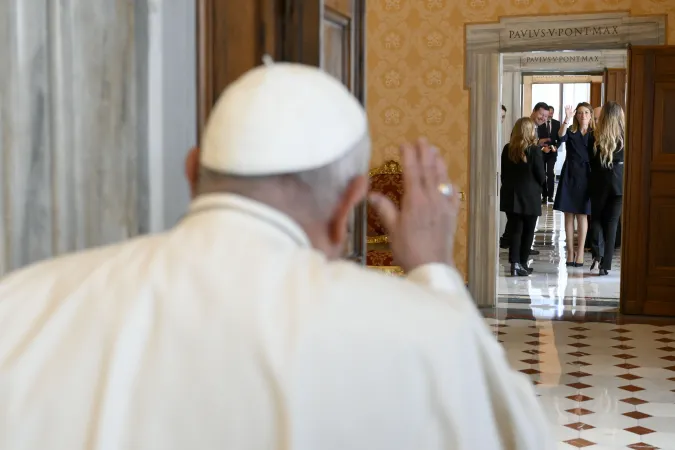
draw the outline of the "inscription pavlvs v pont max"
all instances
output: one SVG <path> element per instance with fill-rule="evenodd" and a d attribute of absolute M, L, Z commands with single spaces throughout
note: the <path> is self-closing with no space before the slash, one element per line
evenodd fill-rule
<path fill-rule="evenodd" d="M 516 30 L 509 30 L 509 39 L 533 39 L 549 37 L 566 37 L 589 36 L 604 36 L 619 35 L 619 26 L 598 26 L 594 27 L 588 26 L 586 27 L 549 28 L 539 28 Z"/>

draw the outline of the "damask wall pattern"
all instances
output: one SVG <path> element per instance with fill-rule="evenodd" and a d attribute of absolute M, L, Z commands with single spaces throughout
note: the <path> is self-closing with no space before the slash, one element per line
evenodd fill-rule
<path fill-rule="evenodd" d="M 425 136 L 440 150 L 447 164 L 450 177 L 468 196 L 469 150 L 469 92 L 463 87 L 464 65 L 464 24 L 494 22 L 505 16 L 545 15 L 629 11 L 633 15 L 668 14 L 668 42 L 675 45 L 675 0 L 367 0 L 367 105 L 373 140 L 373 157 L 370 166 L 375 167 L 390 159 L 398 159 L 398 144 Z M 457 233 L 455 257 L 458 268 L 466 278 L 467 250 L 468 201 L 463 201 Z"/>

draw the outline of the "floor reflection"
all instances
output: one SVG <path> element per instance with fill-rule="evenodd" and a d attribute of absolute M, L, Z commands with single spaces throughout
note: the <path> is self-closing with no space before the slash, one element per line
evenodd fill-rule
<path fill-rule="evenodd" d="M 608 276 L 599 276 L 597 268 L 591 272 L 590 267 L 592 259 L 588 252 L 585 256 L 584 266 L 580 268 L 565 267 L 565 235 L 563 213 L 552 210 L 552 204 L 543 206 L 543 213 L 538 222 L 533 247 L 540 254 L 531 256 L 530 264 L 535 272 L 528 277 L 511 277 L 509 273 L 508 250 L 500 249 L 498 293 L 500 307 L 527 309 L 535 308 L 542 318 L 550 318 L 565 311 L 614 311 L 618 306 L 620 283 L 621 252 L 616 253 L 613 269 Z"/>

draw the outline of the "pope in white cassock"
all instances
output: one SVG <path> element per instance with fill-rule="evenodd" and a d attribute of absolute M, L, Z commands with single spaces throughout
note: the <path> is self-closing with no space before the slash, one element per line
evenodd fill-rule
<path fill-rule="evenodd" d="M 341 260 L 351 211 L 366 197 L 370 142 L 364 109 L 338 81 L 314 68 L 290 64 L 270 64 L 248 72 L 222 94 L 206 126 L 201 147 L 189 154 L 185 170 L 195 199 L 183 220 L 168 232 L 42 262 L 7 276 L 0 284 L 0 450 L 329 450 L 549 449 L 545 419 L 528 378 L 511 370 L 499 345 L 484 324 L 452 262 L 458 200 L 439 154 L 423 141 L 401 147 L 406 192 L 400 212 L 386 199 L 376 196 L 370 199 L 390 231 L 394 255 L 408 274 L 407 279 L 390 277 Z"/>

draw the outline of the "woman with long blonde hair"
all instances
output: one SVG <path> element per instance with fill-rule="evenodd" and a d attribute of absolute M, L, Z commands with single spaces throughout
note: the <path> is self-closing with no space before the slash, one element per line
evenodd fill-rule
<path fill-rule="evenodd" d="M 593 144 L 593 130 L 595 125 L 592 106 L 585 102 L 577 104 L 576 109 L 569 106 L 565 107 L 566 118 L 559 130 L 560 142 L 566 142 L 566 158 L 562 168 L 553 208 L 564 213 L 566 238 L 566 267 L 582 267 L 584 260 L 584 248 L 588 227 L 588 216 L 591 212 L 589 189 L 590 165 L 589 153 Z M 575 219 L 577 224 L 577 246 L 574 245 Z"/>
<path fill-rule="evenodd" d="M 625 127 L 624 111 L 618 103 L 611 101 L 602 106 L 599 124 L 594 133 L 594 143 L 591 155 L 590 195 L 591 199 L 591 243 L 594 259 L 591 270 L 599 263 L 599 275 L 607 275 L 611 267 L 621 210 L 623 193 L 623 178 Z"/>
<path fill-rule="evenodd" d="M 533 270 L 528 267 L 529 251 L 532 245 L 537 218 L 541 215 L 541 202 L 542 186 L 545 180 L 545 172 L 542 153 L 537 144 L 536 125 L 532 119 L 524 117 L 517 120 L 513 129 L 510 141 L 503 149 L 501 157 L 501 169 L 500 210 L 506 213 L 510 229 L 509 260 L 511 264 L 510 271 L 512 276 L 528 276 Z"/>

